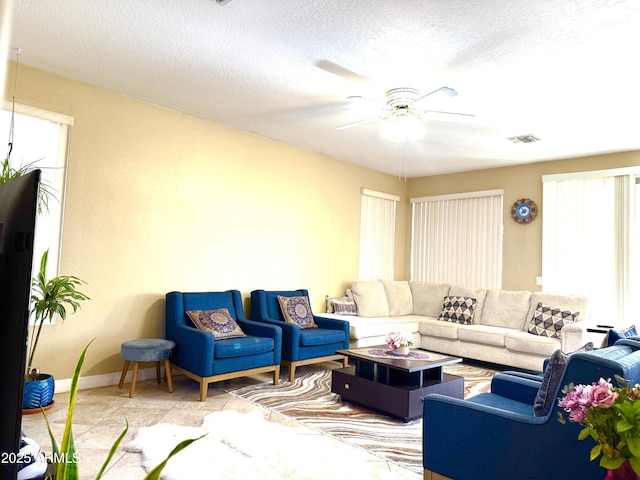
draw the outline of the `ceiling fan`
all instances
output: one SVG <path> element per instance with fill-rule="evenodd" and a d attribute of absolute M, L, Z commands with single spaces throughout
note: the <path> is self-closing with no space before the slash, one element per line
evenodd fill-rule
<path fill-rule="evenodd" d="M 400 142 L 419 139 L 424 135 L 425 129 L 422 119 L 428 113 L 434 113 L 475 117 L 471 114 L 433 110 L 422 108 L 421 103 L 428 98 L 450 98 L 456 96 L 457 92 L 451 88 L 444 86 L 425 95 L 420 96 L 418 89 L 406 87 L 390 89 L 386 93 L 386 105 L 381 105 L 382 115 L 341 125 L 335 128 L 341 130 L 350 128 L 379 120 L 384 122 L 381 126 L 381 136 L 390 140 Z M 376 101 L 366 97 L 358 96 L 349 96 L 349 100 L 359 100 Z"/>

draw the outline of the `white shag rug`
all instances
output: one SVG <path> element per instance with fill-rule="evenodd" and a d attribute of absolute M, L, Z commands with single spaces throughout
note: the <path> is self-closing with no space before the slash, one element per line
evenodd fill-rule
<path fill-rule="evenodd" d="M 169 461 L 162 474 L 162 480 L 190 480 L 194 478 L 209 478 L 237 480 L 262 479 L 268 480 L 291 479 L 325 480 L 329 478 L 337 478 L 359 480 L 364 479 L 392 479 L 405 478 L 405 473 L 410 474 L 407 478 L 417 478 L 411 472 L 391 473 L 362 461 L 356 461 L 349 453 L 351 449 L 341 449 L 335 440 L 319 434 L 303 435 L 286 426 L 265 420 L 261 412 L 242 413 L 235 411 L 221 411 L 207 415 L 201 427 L 189 427 L 166 424 L 140 428 L 133 439 L 125 447 L 125 451 L 142 453 L 142 467 L 148 471 L 163 461 L 173 448 L 184 439 L 195 438 L 207 433 L 205 437 L 193 443 Z"/>

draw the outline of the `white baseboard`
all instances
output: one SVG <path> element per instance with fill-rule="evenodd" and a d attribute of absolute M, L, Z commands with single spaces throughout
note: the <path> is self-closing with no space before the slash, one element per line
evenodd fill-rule
<path fill-rule="evenodd" d="M 120 380 L 121 372 L 116 373 L 88 376 L 82 376 L 79 380 L 79 390 L 113 385 L 117 385 Z M 57 380 L 55 380 L 55 392 L 58 393 L 69 392 L 71 386 L 72 378 Z M 137 380 L 139 381 L 156 378 L 156 371 L 155 367 L 141 369 L 139 370 Z M 125 383 L 130 383 L 131 381 L 133 371 L 129 370 L 125 378 Z"/>

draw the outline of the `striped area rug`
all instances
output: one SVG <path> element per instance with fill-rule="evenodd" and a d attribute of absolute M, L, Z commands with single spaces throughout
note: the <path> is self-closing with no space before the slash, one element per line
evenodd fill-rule
<path fill-rule="evenodd" d="M 340 400 L 340 396 L 331 392 L 331 371 L 320 371 L 300 376 L 292 382 L 285 382 L 275 386 L 269 383 L 246 387 L 228 392 L 232 394 L 292 419 L 306 426 L 363 449 L 384 459 L 395 463 L 417 473 L 422 473 L 422 419 L 406 423 L 365 409 Z M 456 364 L 445 367 L 445 372 L 465 378 L 465 398 L 484 391 L 489 391 L 491 379 L 497 371 L 468 364 Z"/>

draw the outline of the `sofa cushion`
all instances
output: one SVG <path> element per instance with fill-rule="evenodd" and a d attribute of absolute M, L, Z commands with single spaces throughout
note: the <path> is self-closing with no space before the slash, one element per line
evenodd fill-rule
<path fill-rule="evenodd" d="M 525 323 L 528 319 L 527 315 L 529 308 L 529 303 L 532 292 L 526 291 L 514 291 L 491 289 L 487 293 L 484 310 L 479 324 L 485 325 L 496 326 L 514 329 L 525 330 Z"/>
<path fill-rule="evenodd" d="M 435 317 L 431 319 L 424 319 L 420 321 L 419 328 L 420 334 L 424 337 L 434 337 L 450 339 L 458 339 L 458 332 L 460 324 L 455 323 L 438 321 Z"/>
<path fill-rule="evenodd" d="M 389 306 L 382 281 L 357 281 L 352 283 L 352 292 L 357 308 L 357 315 L 363 317 L 380 317 L 389 316 Z"/>
<path fill-rule="evenodd" d="M 481 325 L 461 325 L 458 332 L 458 337 L 460 341 L 472 343 L 496 346 L 501 347 L 505 347 L 505 337 L 511 330 L 500 327 Z"/>
<path fill-rule="evenodd" d="M 246 336 L 239 338 L 227 338 L 215 342 L 214 354 L 214 358 L 218 359 L 239 357 L 246 356 L 255 355 L 267 352 L 272 352 L 276 346 L 273 338 L 266 337 Z"/>
<path fill-rule="evenodd" d="M 395 317 L 364 317 L 357 316 L 349 318 L 350 339 L 357 339 L 380 336 L 384 336 L 393 330 L 402 329 L 414 333 L 418 332 L 419 328 L 419 320 L 413 316 Z"/>
<path fill-rule="evenodd" d="M 476 299 L 476 303 L 472 320 L 472 324 L 481 324 L 481 316 L 482 318 L 487 293 L 487 289 L 476 288 L 461 286 L 451 286 L 448 295 L 453 296 L 461 296 L 474 298 Z"/>
<path fill-rule="evenodd" d="M 442 309 L 443 298 L 449 294 L 450 285 L 427 282 L 409 281 L 409 285 L 413 300 L 413 313 L 419 315 L 434 317 L 438 317 Z"/>
<path fill-rule="evenodd" d="M 542 302 L 538 302 L 536 310 L 528 325 L 528 332 L 535 335 L 550 337 L 555 338 L 560 338 L 560 331 L 566 324 L 573 323 L 581 312 L 572 312 L 568 310 L 564 310 L 546 305 Z"/>
<path fill-rule="evenodd" d="M 509 351 L 537 355 L 547 358 L 551 356 L 557 349 L 561 348 L 561 343 L 559 339 L 549 337 L 533 335 L 527 332 L 521 331 L 510 331 L 505 337 L 505 346 Z"/>
<path fill-rule="evenodd" d="M 209 332 L 213 334 L 216 340 L 227 338 L 245 337 L 245 334 L 240 327 L 230 315 L 227 308 L 222 308 L 213 310 L 191 310 L 186 312 L 189 317 L 195 326 L 200 330 Z"/>
<path fill-rule="evenodd" d="M 569 358 L 571 354 L 581 351 L 591 351 L 594 345 L 590 342 L 573 352 L 565 353 L 560 350 L 556 350 L 552 355 L 545 369 L 542 381 L 534 402 L 534 415 L 539 417 L 547 415 L 553 407 L 556 401 L 560 381 Z"/>
<path fill-rule="evenodd" d="M 445 296 L 444 298 L 442 310 L 438 318 L 439 321 L 445 321 L 469 325 L 471 324 L 475 306 L 477 302 L 475 298 L 459 296 Z"/>
<path fill-rule="evenodd" d="M 587 297 L 583 296 L 562 294 L 537 292 L 533 292 L 531 296 L 530 306 L 526 318 L 530 320 L 533 316 L 539 302 L 559 308 L 564 310 L 568 310 L 574 312 L 580 312 L 580 316 L 574 321 L 582 321 L 589 318 L 590 314 L 590 304 Z"/>
<path fill-rule="evenodd" d="M 277 296 L 284 319 L 288 323 L 292 323 L 298 325 L 301 329 L 314 328 L 318 328 L 313 318 L 313 316 L 309 301 L 307 296 L 299 296 L 289 297 L 279 295 Z"/>
<path fill-rule="evenodd" d="M 325 345 L 335 343 L 340 343 L 344 341 L 345 332 L 343 330 L 339 330 L 320 328 L 310 328 L 301 330 L 299 345 L 303 347 L 312 346 Z"/>
<path fill-rule="evenodd" d="M 396 316 L 409 315 L 413 313 L 413 303 L 411 290 L 407 281 L 382 281 L 388 303 L 390 316 Z"/>

